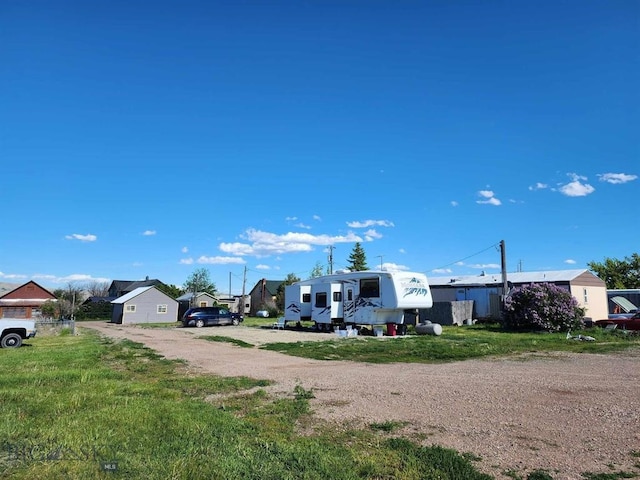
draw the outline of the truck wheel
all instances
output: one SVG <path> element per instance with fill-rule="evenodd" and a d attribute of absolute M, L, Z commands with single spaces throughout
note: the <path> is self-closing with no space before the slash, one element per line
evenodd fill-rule
<path fill-rule="evenodd" d="M 19 334 L 15 333 L 9 333 L 3 337 L 0 343 L 3 348 L 19 348 L 22 344 L 22 338 Z"/>
<path fill-rule="evenodd" d="M 235 319 L 232 319 L 232 325 L 236 326 L 239 325 L 239 320 L 237 318 L 233 318 Z"/>
<path fill-rule="evenodd" d="M 198 320 L 196 320 L 195 325 L 196 327 L 200 328 L 204 326 L 204 321 L 200 319 Z"/>

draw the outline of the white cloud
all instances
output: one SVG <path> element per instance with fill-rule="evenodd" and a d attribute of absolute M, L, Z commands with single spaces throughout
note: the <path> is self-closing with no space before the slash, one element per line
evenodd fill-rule
<path fill-rule="evenodd" d="M 573 197 L 577 197 L 586 196 L 594 192 L 596 189 L 587 183 L 581 183 L 587 181 L 586 177 L 578 175 L 574 173 L 567 174 L 572 180 L 570 183 L 563 185 L 559 188 L 559 191 L 566 196 Z"/>
<path fill-rule="evenodd" d="M 238 257 L 230 257 L 214 256 L 210 257 L 206 256 L 201 256 L 197 259 L 197 263 L 202 264 L 243 264 L 246 262 L 242 258 Z"/>
<path fill-rule="evenodd" d="M 181 252 L 184 253 L 188 253 L 189 250 L 188 247 L 184 246 L 186 247 L 182 247 Z"/>
<path fill-rule="evenodd" d="M 438 268 L 432 270 L 432 273 L 439 274 L 448 274 L 452 273 L 452 270 L 447 268 Z"/>
<path fill-rule="evenodd" d="M 92 234 L 83 235 L 79 234 L 74 234 L 70 235 L 66 235 L 65 238 L 71 240 L 78 240 L 84 242 L 93 242 L 97 240 L 97 236 Z"/>
<path fill-rule="evenodd" d="M 450 202 L 451 206 L 456 207 L 460 204 L 456 201 L 452 201 Z"/>
<path fill-rule="evenodd" d="M 476 203 L 481 204 L 487 204 L 497 206 L 501 205 L 501 201 L 494 196 L 494 192 L 490 190 L 482 190 L 478 192 L 479 197 L 480 196 L 485 200 L 477 200 Z"/>
<path fill-rule="evenodd" d="M 313 220 L 317 221 L 321 221 L 321 217 L 318 215 L 313 215 Z"/>
<path fill-rule="evenodd" d="M 373 226 L 394 227 L 393 222 L 386 220 L 366 220 L 361 222 L 357 221 L 347 222 L 347 225 L 351 228 L 367 228 Z"/>
<path fill-rule="evenodd" d="M 378 239 L 383 237 L 383 235 L 379 233 L 374 229 L 370 229 L 365 232 L 364 231 L 365 240 L 368 241 L 373 241 L 374 239 Z"/>
<path fill-rule="evenodd" d="M 295 226 L 297 227 L 305 229 L 311 229 L 312 227 L 308 225 L 306 225 L 302 223 L 299 223 Z"/>
<path fill-rule="evenodd" d="M 548 185 L 543 183 L 537 182 L 535 185 L 531 186 L 528 187 L 530 191 L 534 191 L 538 190 L 547 189 L 548 187 Z"/>
<path fill-rule="evenodd" d="M 575 260 L 571 259 L 568 259 L 564 261 L 564 263 L 573 265 L 577 263 Z"/>
<path fill-rule="evenodd" d="M 20 279 L 29 278 L 25 275 L 21 274 L 6 274 L 2 272 L 0 272 L 0 278 L 12 280 L 15 279 Z"/>
<path fill-rule="evenodd" d="M 193 258 L 184 258 L 179 261 L 180 264 L 188 265 L 192 265 L 194 262 Z"/>
<path fill-rule="evenodd" d="M 489 264 L 477 264 L 467 265 L 471 268 L 478 269 L 496 269 L 500 268 L 500 264 L 491 263 Z"/>
<path fill-rule="evenodd" d="M 290 216 L 292 217 L 285 217 L 285 220 L 290 222 L 294 222 L 298 220 L 298 218 L 294 216 Z"/>
<path fill-rule="evenodd" d="M 333 245 L 339 243 L 349 243 L 362 242 L 363 238 L 351 232 L 345 235 L 332 236 L 328 235 L 313 235 L 308 233 L 296 232 L 291 232 L 281 235 L 254 229 L 248 229 L 243 236 L 248 242 L 234 242 L 230 243 L 224 242 L 219 245 L 219 249 L 226 253 L 239 256 L 244 255 L 260 256 L 275 255 L 285 253 L 308 252 L 313 250 L 313 246 L 324 246 Z"/>
<path fill-rule="evenodd" d="M 143 236 L 151 236 L 156 235 L 156 231 L 154 230 L 147 230 L 142 233 Z"/>
<path fill-rule="evenodd" d="M 403 248 L 400 248 L 398 251 L 400 252 L 398 253 L 405 254 L 406 252 L 407 251 Z"/>
<path fill-rule="evenodd" d="M 263 264 L 259 264 L 254 268 L 261 270 L 270 270 L 270 267 L 267 265 Z"/>
<path fill-rule="evenodd" d="M 71 274 L 66 276 L 60 277 L 52 275 L 46 274 L 36 274 L 31 277 L 37 280 L 45 280 L 48 282 L 59 284 L 75 283 L 81 282 L 85 283 L 90 282 L 110 282 L 110 279 L 106 278 L 98 277 L 94 277 L 88 274 Z"/>
<path fill-rule="evenodd" d="M 384 262 L 382 265 L 382 270 L 385 271 L 394 272 L 405 271 L 409 271 L 410 269 L 406 266 L 388 262 Z"/>
<path fill-rule="evenodd" d="M 598 174 L 599 180 L 612 184 L 622 184 L 630 182 L 635 180 L 639 177 L 637 175 L 620 173 L 607 173 L 603 174 Z"/>

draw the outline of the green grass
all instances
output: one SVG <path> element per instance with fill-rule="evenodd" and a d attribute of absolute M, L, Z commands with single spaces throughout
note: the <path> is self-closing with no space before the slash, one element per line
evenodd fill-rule
<path fill-rule="evenodd" d="M 262 346 L 261 348 L 307 358 L 326 360 L 348 360 L 375 363 L 439 363 L 494 356 L 502 356 L 527 353 L 554 352 L 605 353 L 640 347 L 640 336 L 628 335 L 621 332 L 598 329 L 572 333 L 581 333 L 595 337 L 596 342 L 583 342 L 566 339 L 566 333 L 513 333 L 501 331 L 497 325 L 475 325 L 462 327 L 444 326 L 442 336 L 416 335 L 393 338 L 389 337 L 377 338 L 360 336 L 356 338 L 330 340 L 317 342 L 273 343 Z"/>
<path fill-rule="evenodd" d="M 289 398 L 271 399 L 264 389 L 268 382 L 243 377 L 233 378 L 190 374 L 183 362 L 167 360 L 141 345 L 130 341 L 113 342 L 83 331 L 81 335 L 56 336 L 31 339 L 23 349 L 0 349 L 0 478 L 23 479 L 94 479 L 99 478 L 192 479 L 327 479 L 391 478 L 406 479 L 482 480 L 491 478 L 477 471 L 469 459 L 454 451 L 435 447 L 422 447 L 406 440 L 386 439 L 384 430 L 337 431 L 329 426 L 317 429 L 310 416 L 309 401 L 314 393 L 297 386 Z M 115 471 L 103 471 L 104 465 L 117 466 Z M 300 429 L 319 433 L 300 435 Z"/>

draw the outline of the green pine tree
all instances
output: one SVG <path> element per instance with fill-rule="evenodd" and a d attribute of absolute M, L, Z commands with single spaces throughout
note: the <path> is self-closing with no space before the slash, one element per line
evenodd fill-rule
<path fill-rule="evenodd" d="M 366 262 L 366 256 L 364 250 L 361 245 L 360 242 L 356 242 L 354 247 L 351 253 L 348 258 L 349 263 L 348 268 L 352 271 L 362 271 L 368 269 Z"/>

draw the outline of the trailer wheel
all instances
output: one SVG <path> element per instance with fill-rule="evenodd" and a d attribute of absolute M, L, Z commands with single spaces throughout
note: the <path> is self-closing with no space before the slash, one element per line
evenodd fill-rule
<path fill-rule="evenodd" d="M 19 334 L 15 333 L 7 333 L 1 340 L 0 344 L 2 348 L 19 348 L 22 344 L 22 338 Z"/>

